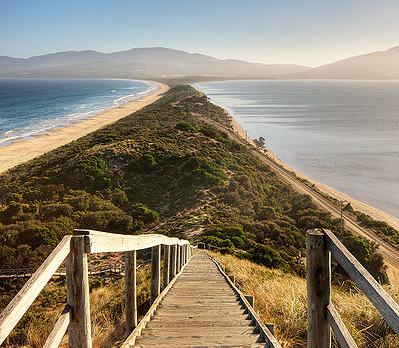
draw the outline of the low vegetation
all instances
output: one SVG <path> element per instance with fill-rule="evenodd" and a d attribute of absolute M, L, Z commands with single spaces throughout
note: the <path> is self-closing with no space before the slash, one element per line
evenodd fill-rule
<path fill-rule="evenodd" d="M 90 277 L 90 292 L 91 316 L 93 343 L 93 347 L 113 347 L 116 341 L 120 341 L 124 334 L 125 330 L 124 295 L 124 279 L 116 275 L 112 276 Z M 28 347 L 37 348 L 42 347 L 65 305 L 66 291 L 66 286 L 64 278 L 51 281 L 44 289 L 30 309 L 25 315 L 17 327 L 9 337 L 6 346 L 19 347 L 24 346 L 28 343 Z M 150 271 L 148 265 L 139 269 L 137 275 L 137 294 L 138 312 L 139 316 L 143 316 L 149 308 L 149 293 Z M 60 347 L 67 347 L 67 337 L 65 337 Z"/>
<path fill-rule="evenodd" d="M 37 267 L 65 234 L 71 234 L 74 228 L 87 228 L 127 234 L 143 233 L 150 231 L 200 240 L 221 248 L 226 253 L 234 254 L 262 265 L 300 276 L 304 275 L 305 234 L 308 229 L 317 227 L 330 228 L 381 283 L 387 281 L 383 260 L 377 251 L 377 245 L 363 238 L 353 236 L 347 232 L 340 233 L 339 222 L 326 213 L 318 209 L 308 196 L 297 193 L 280 180 L 266 165 L 262 163 L 245 147 L 230 139 L 226 133 L 209 124 L 208 119 L 230 128 L 230 121 L 224 110 L 210 103 L 206 96 L 189 86 L 179 86 L 173 88 L 155 103 L 111 125 L 20 166 L 0 176 L 0 268 Z M 4 307 L 19 288 L 22 283 L 1 281 L 0 308 Z"/>
<path fill-rule="evenodd" d="M 235 275 L 236 282 L 244 293 L 255 296 L 255 309 L 265 323 L 271 323 L 275 325 L 275 331 L 278 339 L 283 348 L 306 348 L 306 343 L 307 318 L 306 313 L 306 280 L 293 274 L 289 274 L 280 270 L 266 268 L 246 260 L 242 260 L 230 255 L 223 255 L 219 253 L 211 253 L 229 274 Z M 356 290 L 348 291 L 334 285 L 332 292 L 332 300 L 343 319 L 351 334 L 360 348 L 393 348 L 399 346 L 399 338 L 386 324 L 376 309 L 363 294 Z M 399 291 L 391 291 L 394 298 L 399 301 Z"/>

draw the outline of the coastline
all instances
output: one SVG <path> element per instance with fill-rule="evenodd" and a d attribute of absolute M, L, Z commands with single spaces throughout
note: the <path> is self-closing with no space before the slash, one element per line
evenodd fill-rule
<path fill-rule="evenodd" d="M 258 151 L 266 157 L 284 170 L 291 172 L 300 179 L 305 179 L 315 186 L 317 190 L 333 198 L 340 200 L 345 200 L 349 201 L 354 209 L 358 211 L 369 215 L 374 219 L 384 221 L 393 227 L 399 230 L 399 219 L 384 212 L 354 199 L 348 195 L 338 191 L 309 177 L 290 166 L 269 150 L 265 151 Z M 387 274 L 392 288 L 399 289 L 399 269 L 396 263 L 386 258 L 391 252 L 391 247 L 388 248 L 379 242 L 377 242 L 383 250 Z M 244 141 L 255 148 L 255 144 L 251 138 L 247 136 L 246 132 L 236 119 L 226 110 L 225 110 L 229 118 L 230 118 L 234 133 Z M 370 239 L 370 235 L 365 237 Z M 381 238 L 375 236 L 377 240 Z M 372 237 L 371 240 L 375 240 Z"/>
<path fill-rule="evenodd" d="M 40 134 L 28 139 L 17 140 L 0 147 L 0 174 L 18 165 L 35 158 L 68 143 L 99 129 L 129 115 L 158 100 L 162 94 L 166 92 L 169 88 L 167 85 L 159 82 L 149 81 L 159 87 L 150 91 L 139 98 L 113 108 L 110 108 L 83 120 L 50 130 L 46 133 Z"/>
<path fill-rule="evenodd" d="M 377 220 L 384 221 L 394 228 L 399 230 L 399 219 L 383 211 L 368 205 L 355 199 L 350 196 L 316 180 L 299 171 L 280 159 L 276 154 L 267 149 L 267 151 L 263 153 L 284 169 L 293 173 L 299 178 L 306 180 L 321 192 L 338 200 L 344 200 L 350 202 L 353 209 L 368 215 Z M 226 112 L 231 120 L 234 131 L 243 139 L 251 145 L 255 146 L 255 145 L 252 139 L 246 135 L 246 133 L 240 123 L 226 110 Z"/>

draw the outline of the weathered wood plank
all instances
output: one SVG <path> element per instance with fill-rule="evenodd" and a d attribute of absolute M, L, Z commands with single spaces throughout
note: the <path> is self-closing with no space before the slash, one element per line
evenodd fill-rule
<path fill-rule="evenodd" d="M 71 318 L 68 330 L 68 343 L 70 348 L 92 348 L 91 333 L 90 312 L 89 293 L 88 270 L 87 255 L 85 252 L 85 236 L 74 236 L 71 240 L 71 251 L 67 259 L 66 265 L 67 281 L 67 302 L 72 307 Z"/>
<path fill-rule="evenodd" d="M 330 325 L 341 348 L 358 348 L 354 340 L 347 329 L 341 318 L 339 314 L 331 302 L 327 307 L 327 318 Z"/>
<path fill-rule="evenodd" d="M 162 290 L 165 289 L 169 282 L 170 272 L 170 251 L 171 247 L 168 245 L 163 245 L 163 260 L 162 279 Z"/>
<path fill-rule="evenodd" d="M 161 247 L 162 246 L 159 245 L 152 247 L 151 268 L 151 281 L 150 300 L 152 304 L 159 295 L 161 291 Z"/>
<path fill-rule="evenodd" d="M 234 291 L 239 296 L 241 301 L 249 314 L 253 319 L 261 335 L 265 339 L 267 348 L 282 348 L 278 341 L 266 326 L 262 322 L 260 318 L 257 314 L 254 309 L 248 301 L 245 296 L 235 285 L 231 280 L 228 275 L 224 272 L 221 266 L 215 259 L 211 258 L 217 267 L 219 271 L 224 277 Z"/>
<path fill-rule="evenodd" d="M 53 251 L 22 288 L 3 311 L 0 315 L 0 344 L 4 341 L 36 298 L 41 291 L 68 255 L 70 251 L 70 244 L 71 236 L 65 236 Z"/>
<path fill-rule="evenodd" d="M 52 331 L 48 337 L 43 347 L 44 348 L 58 348 L 65 334 L 67 329 L 70 322 L 70 318 L 71 308 L 69 305 L 66 305 L 61 314 L 54 327 Z"/>
<path fill-rule="evenodd" d="M 393 299 L 358 261 L 345 247 L 332 232 L 328 230 L 324 230 L 326 238 L 326 243 L 333 257 L 356 283 L 378 310 L 387 322 L 398 335 L 399 333 L 399 306 Z"/>
<path fill-rule="evenodd" d="M 331 332 L 327 317 L 327 307 L 330 302 L 331 276 L 331 270 L 330 253 L 327 248 L 325 241 L 324 233 L 318 230 L 310 230 L 307 234 L 307 239 L 306 243 L 307 251 L 307 305 L 308 325 L 307 344 L 308 348 L 331 348 Z"/>
<path fill-rule="evenodd" d="M 177 273 L 179 273 L 181 269 L 181 246 L 177 245 Z"/>
<path fill-rule="evenodd" d="M 74 230 L 74 235 L 83 235 L 87 236 L 89 240 L 86 251 L 88 253 L 117 252 L 121 252 L 146 249 L 158 245 L 174 245 L 172 244 L 185 245 L 190 243 L 188 241 L 157 234 L 136 235 L 136 236 L 117 234 L 103 232 L 92 230 Z"/>
<path fill-rule="evenodd" d="M 137 325 L 137 251 L 130 251 L 125 253 L 125 302 L 126 324 L 126 335 L 129 335 L 134 329 Z"/>
<path fill-rule="evenodd" d="M 177 251 L 178 245 L 173 245 L 171 246 L 170 261 L 170 267 L 169 278 L 169 282 L 176 276 L 177 272 Z"/>
<path fill-rule="evenodd" d="M 145 328 L 147 324 L 150 320 L 158 306 L 162 300 L 172 287 L 176 281 L 182 273 L 184 269 L 184 267 L 172 280 L 168 285 L 159 295 L 154 301 L 145 316 L 141 320 L 133 332 L 127 338 L 123 343 L 120 348 L 131 348 L 134 346 L 136 338 L 141 334 L 141 331 Z"/>

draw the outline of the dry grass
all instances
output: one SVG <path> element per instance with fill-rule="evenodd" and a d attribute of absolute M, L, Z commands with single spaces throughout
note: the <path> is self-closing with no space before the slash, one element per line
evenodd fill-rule
<path fill-rule="evenodd" d="M 272 270 L 245 260 L 241 260 L 233 256 L 211 253 L 229 273 L 235 276 L 241 290 L 246 294 L 255 295 L 255 309 L 265 323 L 271 322 L 275 324 L 277 337 L 284 348 L 299 348 L 306 347 L 306 327 L 307 323 L 306 308 L 306 283 L 305 279 L 277 270 Z M 334 287 L 332 293 L 332 300 L 354 338 L 360 348 L 399 348 L 399 337 L 390 331 L 375 308 L 363 294 L 356 292 L 350 292 Z M 391 292 L 395 299 L 399 301 L 399 291 Z"/>
<path fill-rule="evenodd" d="M 107 278 L 106 283 L 102 286 L 95 287 L 92 283 L 90 296 L 93 348 L 102 348 L 113 347 L 115 343 L 123 339 L 125 324 L 124 301 L 124 278 Z M 15 329 L 10 337 L 9 342 L 5 347 L 22 347 L 37 348 L 42 347 L 60 314 L 65 304 L 66 294 L 65 282 L 62 280 L 51 282 L 47 285 L 22 320 L 22 324 Z M 137 297 L 139 311 L 139 315 L 144 315 L 149 306 L 149 289 L 150 277 L 149 266 L 147 265 L 138 270 L 137 279 Z M 61 347 L 67 347 L 67 337 L 64 337 Z"/>

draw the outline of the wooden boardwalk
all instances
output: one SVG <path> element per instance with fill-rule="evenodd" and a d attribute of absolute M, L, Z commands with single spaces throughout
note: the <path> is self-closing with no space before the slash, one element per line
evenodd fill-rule
<path fill-rule="evenodd" d="M 267 343 L 262 343 L 261 336 L 257 333 L 254 325 L 239 297 L 228 283 L 213 261 L 206 256 L 204 252 L 199 251 L 189 262 L 181 275 L 162 301 L 151 320 L 136 341 L 135 347 L 252 347 L 265 347 Z"/>

